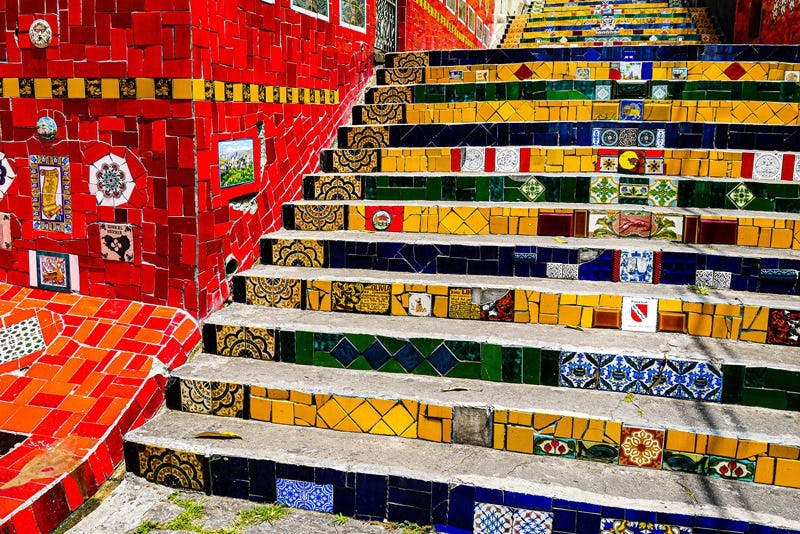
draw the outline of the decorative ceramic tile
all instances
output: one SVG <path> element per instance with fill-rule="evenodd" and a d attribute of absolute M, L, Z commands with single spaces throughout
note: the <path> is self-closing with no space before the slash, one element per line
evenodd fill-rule
<path fill-rule="evenodd" d="M 598 83 L 595 87 L 595 100 L 599 100 L 603 101 L 612 99 L 612 88 L 611 84 L 604 84 Z"/>
<path fill-rule="evenodd" d="M 549 278 L 558 279 L 562 278 L 563 268 L 563 264 L 559 263 L 546 263 L 546 277 Z"/>
<path fill-rule="evenodd" d="M 725 195 L 737 208 L 742 209 L 746 207 L 756 197 L 744 183 L 740 183 Z"/>
<path fill-rule="evenodd" d="M 597 389 L 608 391 L 639 393 L 640 388 L 640 383 L 637 379 L 642 377 L 635 365 L 637 359 L 620 355 L 595 354 L 599 371 L 598 374 Z"/>
<path fill-rule="evenodd" d="M 126 204 L 130 199 L 135 187 L 131 172 L 125 159 L 113 154 L 108 154 L 91 164 L 89 171 L 89 190 L 95 197 L 98 206 L 120 206 Z"/>
<path fill-rule="evenodd" d="M 99 227 L 100 245 L 101 256 L 107 260 L 129 262 L 133 262 L 134 256 L 134 249 L 133 226 L 128 224 L 110 223 L 100 223 Z"/>
<path fill-rule="evenodd" d="M 317 177 L 314 183 L 314 199 L 319 200 L 358 200 L 362 198 L 362 184 L 359 177 L 350 175 L 322 175 Z"/>
<path fill-rule="evenodd" d="M 716 289 L 730 289 L 732 280 L 732 273 L 724 271 L 714 271 L 712 286 Z"/>
<path fill-rule="evenodd" d="M 4 363 L 18 359 L 46 348 L 45 342 L 38 319 L 33 317 L 0 329 L 0 363 Z"/>
<path fill-rule="evenodd" d="M 138 453 L 140 476 L 151 482 L 174 488 L 200 491 L 204 491 L 206 475 L 201 455 L 188 452 L 176 451 L 153 446 L 145 446 Z"/>
<path fill-rule="evenodd" d="M 705 287 L 713 287 L 714 270 L 704 270 L 698 269 L 695 273 L 695 285 Z"/>
<path fill-rule="evenodd" d="M 622 306 L 622 319 L 621 328 L 628 331 L 655 332 L 657 325 L 658 299 L 638 298 L 636 297 L 624 296 Z"/>
<path fill-rule="evenodd" d="M 669 96 L 668 85 L 664 84 L 653 84 L 651 87 L 651 98 L 654 100 L 666 100 Z"/>
<path fill-rule="evenodd" d="M 606 204 L 616 203 L 619 196 L 619 185 L 616 177 L 601 176 L 597 176 L 591 181 L 589 190 L 591 203 Z"/>
<path fill-rule="evenodd" d="M 525 196 L 529 200 L 533 202 L 537 201 L 541 195 L 546 191 L 545 187 L 534 176 L 530 176 L 527 180 L 521 187 L 520 185 L 520 190 Z"/>
<path fill-rule="evenodd" d="M 620 62 L 619 68 L 622 80 L 642 80 L 642 62 Z"/>
<path fill-rule="evenodd" d="M 8 159 L 4 153 L 0 152 L 0 199 L 2 199 L 10 188 L 16 175 Z"/>
<path fill-rule="evenodd" d="M 272 261 L 273 265 L 290 266 L 317 267 L 322 267 L 325 262 L 325 254 L 323 242 L 316 240 L 286 239 L 275 239 L 272 243 Z"/>
<path fill-rule="evenodd" d="M 515 509 L 513 515 L 512 534 L 550 534 L 553 526 L 553 514 L 549 512 L 537 511 L 525 509 Z"/>
<path fill-rule="evenodd" d="M 657 129 L 656 132 L 656 136 L 655 147 L 660 148 L 664 148 L 665 146 L 665 130 L 663 129 Z"/>
<path fill-rule="evenodd" d="M 591 68 L 587 67 L 577 67 L 575 76 L 576 80 L 591 80 Z"/>
<path fill-rule="evenodd" d="M 800 312 L 787 310 L 774 309 L 770 311 L 767 332 L 767 343 L 796 346 L 800 344 Z"/>
<path fill-rule="evenodd" d="M 654 251 L 632 250 L 620 250 L 619 281 L 625 282 L 652 283 L 653 279 L 654 265 Z"/>
<path fill-rule="evenodd" d="M 280 478 L 276 478 L 277 502 L 293 508 L 329 513 L 333 513 L 333 495 L 334 493 L 332 484 L 316 484 L 311 482 L 291 480 Z"/>
<path fill-rule="evenodd" d="M 343 205 L 327 204 L 303 204 L 294 206 L 295 229 L 307 231 L 322 231 L 345 230 L 344 218 L 345 210 Z"/>
<path fill-rule="evenodd" d="M 556 456 L 567 458 L 575 458 L 577 449 L 576 440 L 565 438 L 556 438 L 550 435 L 534 435 L 534 442 L 533 453 L 537 455 Z"/>
<path fill-rule="evenodd" d="M 686 80 L 688 77 L 688 68 L 684 67 L 672 67 L 672 80 Z"/>
<path fill-rule="evenodd" d="M 265 360 L 273 360 L 275 356 L 276 338 L 274 330 L 263 328 L 228 325 L 216 325 L 216 353 L 220 355 Z"/>
<path fill-rule="evenodd" d="M 484 503 L 476 503 L 474 508 L 473 527 L 473 533 L 478 534 L 511 534 L 514 514 L 512 508 L 499 505 Z"/>
<path fill-rule="evenodd" d="M 410 293 L 409 297 L 408 314 L 414 316 L 430 316 L 432 309 L 432 296 L 428 293 Z"/>
<path fill-rule="evenodd" d="M 600 534 L 692 534 L 693 529 L 689 527 L 682 527 L 678 526 L 621 520 L 605 518 L 601 518 L 600 530 Z"/>
<path fill-rule="evenodd" d="M 571 280 L 579 280 L 579 264 L 563 264 L 562 269 L 562 279 Z"/>
<path fill-rule="evenodd" d="M 618 170 L 620 173 L 631 174 L 644 174 L 648 172 L 646 151 L 642 150 L 623 150 L 618 155 Z"/>
<path fill-rule="evenodd" d="M 622 426 L 622 430 L 619 461 L 620 465 L 630 465 L 649 468 L 660 469 L 662 461 L 665 431 L 661 430 L 657 430 Z"/>
<path fill-rule="evenodd" d="M 670 471 L 677 471 L 698 474 L 705 474 L 706 465 L 708 457 L 704 455 L 670 451 L 663 451 L 662 469 Z"/>
<path fill-rule="evenodd" d="M 618 138 L 617 145 L 623 147 L 633 147 L 639 145 L 638 138 L 640 135 L 640 130 L 636 128 L 623 128 L 618 130 Z"/>
<path fill-rule="evenodd" d="M 245 297 L 248 304 L 287 308 L 301 308 L 302 300 L 302 281 L 298 279 L 247 277 L 245 284 Z"/>
<path fill-rule="evenodd" d="M 62 253 L 39 251 L 29 251 L 30 284 L 39 288 L 65 292 L 74 291 L 79 291 L 78 261 L 77 256 Z"/>
<path fill-rule="evenodd" d="M 800 83 L 800 71 L 785 71 L 784 76 L 784 81 L 798 83 Z"/>
<path fill-rule="evenodd" d="M 783 154 L 778 152 L 756 152 L 754 155 L 752 176 L 754 179 L 779 180 L 781 175 L 783 160 Z"/>
<path fill-rule="evenodd" d="M 619 459 L 619 448 L 618 446 L 605 443 L 582 440 L 577 440 L 577 453 L 576 458 L 580 459 L 600 462 L 605 463 L 617 464 Z"/>
<path fill-rule="evenodd" d="M 33 155 L 28 158 L 31 181 L 31 194 L 33 206 L 33 229 L 40 231 L 47 231 L 72 233 L 72 190 L 71 186 L 69 158 L 64 156 L 41 156 Z"/>
<path fill-rule="evenodd" d="M 619 194 L 620 198 L 631 199 L 637 199 L 644 200 L 648 198 L 650 188 L 649 184 L 645 184 L 627 183 L 621 180 L 619 187 Z"/>
<path fill-rule="evenodd" d="M 665 170 L 664 165 L 664 159 L 661 157 L 657 157 L 653 158 L 647 157 L 645 160 L 645 174 L 664 174 Z"/>
<path fill-rule="evenodd" d="M 12 246 L 11 221 L 10 214 L 6 213 L 0 213 L 0 250 L 10 250 Z"/>
<path fill-rule="evenodd" d="M 495 168 L 497 172 L 519 172 L 520 168 L 520 156 L 519 149 L 514 147 L 499 147 L 496 149 L 495 162 Z"/>
<path fill-rule="evenodd" d="M 597 170 L 600 172 L 616 173 L 618 170 L 618 156 L 600 156 L 598 160 L 597 166 Z"/>
<path fill-rule="evenodd" d="M 592 354 L 582 352 L 562 351 L 560 355 L 559 374 L 559 385 L 563 387 L 593 389 L 597 387 L 598 375 L 599 371 L 596 360 Z"/>
<path fill-rule="evenodd" d="M 648 189 L 648 199 L 652 205 L 665 207 L 677 205 L 678 195 L 678 183 L 676 180 L 662 179 L 657 179 L 652 183 Z"/>
<path fill-rule="evenodd" d="M 331 285 L 331 310 L 376 314 L 385 314 L 390 310 L 391 284 L 350 282 L 334 281 Z"/>
<path fill-rule="evenodd" d="M 620 120 L 629 121 L 639 121 L 643 120 L 644 110 L 644 100 L 620 100 L 620 107 L 619 116 Z"/>
<path fill-rule="evenodd" d="M 753 481 L 755 470 L 755 462 L 747 460 L 740 460 L 715 456 L 709 457 L 706 469 L 706 474 L 712 477 L 745 481 Z"/>
<path fill-rule="evenodd" d="M 327 21 L 329 17 L 329 5 L 327 0 L 291 0 L 291 8 L 299 12 Z"/>
<path fill-rule="evenodd" d="M 366 31 L 366 11 L 367 9 L 365 0 L 340 0 L 340 21 L 342 26 L 361 31 Z"/>
<path fill-rule="evenodd" d="M 483 172 L 485 169 L 485 147 L 464 147 L 462 150 L 462 155 L 461 170 L 465 172 Z"/>

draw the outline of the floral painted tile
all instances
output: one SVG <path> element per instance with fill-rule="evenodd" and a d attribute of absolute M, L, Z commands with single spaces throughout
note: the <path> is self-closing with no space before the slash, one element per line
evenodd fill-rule
<path fill-rule="evenodd" d="M 276 478 L 277 502 L 294 508 L 331 513 L 333 512 L 333 486 L 329 484 L 322 485 L 309 482 Z"/>
<path fill-rule="evenodd" d="M 514 514 L 513 509 L 509 507 L 499 505 L 484 503 L 476 503 L 474 508 L 473 527 L 473 533 L 478 534 L 511 534 Z"/>
<path fill-rule="evenodd" d="M 663 457 L 664 430 L 659 430 L 630 427 L 622 427 L 621 442 L 619 460 L 620 465 L 631 465 L 641 467 L 660 469 Z"/>
<path fill-rule="evenodd" d="M 560 362 L 559 385 L 563 387 L 595 389 L 597 386 L 597 382 L 598 366 L 593 354 L 581 352 L 562 351 L 560 355 Z"/>
<path fill-rule="evenodd" d="M 755 470 L 755 462 L 746 460 L 740 460 L 729 458 L 714 456 L 710 456 L 706 468 L 706 475 L 718 478 L 739 480 L 742 481 L 753 481 Z"/>
<path fill-rule="evenodd" d="M 616 534 L 620 533 L 629 534 L 692 534 L 693 530 L 691 527 L 685 527 L 662 524 L 630 521 L 606 518 L 601 518 L 600 530 L 600 534 Z"/>
<path fill-rule="evenodd" d="M 545 435 L 535 435 L 533 452 L 537 455 L 550 456 L 556 456 L 566 458 L 575 458 L 577 450 L 575 440 L 566 438 L 557 438 L 553 436 Z"/>

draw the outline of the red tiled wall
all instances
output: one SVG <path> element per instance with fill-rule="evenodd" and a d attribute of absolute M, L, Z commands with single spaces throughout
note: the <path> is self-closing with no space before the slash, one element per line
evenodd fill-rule
<path fill-rule="evenodd" d="M 403 51 L 482 48 L 487 48 L 476 36 L 476 32 L 469 29 L 467 23 L 467 18 L 463 23 L 458 17 L 457 13 L 458 1 L 456 0 L 454 12 L 449 10 L 445 0 L 399 0 L 398 5 L 398 17 L 399 21 L 398 38 L 398 50 Z M 476 22 L 479 18 L 492 32 L 492 23 L 493 17 L 492 4 L 486 0 L 468 0 L 466 4 L 474 9 L 476 13 Z M 424 8 L 426 4 L 431 9 L 441 16 L 437 17 Z M 443 18 L 447 23 L 440 22 Z M 454 29 L 461 35 L 455 34 Z"/>
<path fill-rule="evenodd" d="M 211 102 L 172 99 L 40 98 L 0 98 L 1 149 L 18 175 L 6 196 L 0 200 L 0 212 L 12 213 L 12 249 L 0 251 L 0 281 L 29 286 L 28 250 L 40 250 L 78 255 L 81 293 L 167 304 L 186 309 L 195 316 L 204 316 L 219 307 L 228 294 L 223 260 L 232 254 L 243 268 L 251 264 L 256 255 L 258 237 L 279 225 L 279 204 L 299 196 L 301 174 L 318 169 L 318 150 L 328 145 L 372 71 L 372 43 L 374 39 L 374 2 L 368 1 L 368 28 L 365 34 L 339 26 L 338 0 L 330 4 L 330 23 L 293 11 L 286 0 L 270 4 L 257 0 L 221 0 L 213 2 L 182 0 L 0 0 L 2 39 L 8 62 L 0 62 L 0 78 L 75 78 L 164 77 L 272 84 L 282 86 L 339 90 L 340 104 L 282 104 Z M 227 202 L 214 194 L 213 181 L 218 179 L 217 140 L 254 136 L 257 122 L 264 122 L 267 151 L 266 171 L 259 178 L 258 215 L 232 211 Z M 28 155 L 70 156 L 74 227 L 71 233 L 44 232 L 33 230 Z M 88 188 L 89 165 L 109 152 L 125 157 L 132 171 L 139 171 L 134 198 L 122 207 L 98 207 Z M 100 254 L 99 226 L 100 222 L 127 222 L 134 226 L 134 263 L 103 260 Z M 15 29 L 25 30 L 35 18 L 47 18 L 57 36 L 46 51 L 16 43 Z M 45 115 L 54 117 L 60 130 L 55 141 L 41 141 L 34 130 L 37 119 Z"/>
<path fill-rule="evenodd" d="M 738 43 L 793 44 L 800 44 L 800 34 L 797 30 L 800 26 L 800 5 L 791 0 L 748 0 L 739 0 L 737 4 L 734 34 L 734 41 Z"/>

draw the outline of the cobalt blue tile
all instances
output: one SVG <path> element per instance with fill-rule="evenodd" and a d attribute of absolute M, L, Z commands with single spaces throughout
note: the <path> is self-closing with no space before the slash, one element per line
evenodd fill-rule
<path fill-rule="evenodd" d="M 653 523 L 657 523 L 657 516 L 656 512 L 652 511 L 635 510 L 629 509 L 625 511 L 625 520 L 631 521 Z"/>
<path fill-rule="evenodd" d="M 333 506 L 334 490 L 332 485 L 326 484 L 321 485 L 309 482 L 285 479 L 278 477 L 276 481 L 277 502 L 293 508 L 330 513 L 333 513 Z"/>
<path fill-rule="evenodd" d="M 412 490 L 393 487 L 389 487 L 388 502 L 391 503 L 397 504 L 430 510 L 431 500 L 431 494 L 428 492 L 424 492 Z"/>
<path fill-rule="evenodd" d="M 390 488 L 394 487 L 416 491 L 430 492 L 433 484 L 429 481 L 408 478 L 395 476 L 389 476 L 388 483 Z"/>
<path fill-rule="evenodd" d="M 467 263 L 467 274 L 472 275 L 480 275 L 499 276 L 498 262 L 494 261 L 469 260 Z"/>
<path fill-rule="evenodd" d="M 609 507 L 601 507 L 601 516 L 604 518 L 624 520 L 626 511 L 627 510 L 623 508 Z"/>
<path fill-rule="evenodd" d="M 302 466 L 278 463 L 275 466 L 275 476 L 278 478 L 288 479 L 298 481 L 314 482 L 314 468 L 309 466 Z"/>
<path fill-rule="evenodd" d="M 209 463 L 209 468 L 212 478 L 216 476 L 231 479 L 245 480 L 249 479 L 249 468 L 248 459 L 244 458 L 223 456 L 212 456 Z"/>
<path fill-rule="evenodd" d="M 476 493 L 475 498 L 476 502 L 480 502 L 492 504 L 503 504 L 503 490 L 482 488 L 476 488 Z"/>
<path fill-rule="evenodd" d="M 446 523 L 447 521 L 449 494 L 449 488 L 448 484 L 442 483 L 432 483 L 431 500 L 431 519 L 433 523 Z"/>
<path fill-rule="evenodd" d="M 389 502 L 387 510 L 387 517 L 389 521 L 398 522 L 402 522 L 407 521 L 421 525 L 426 525 L 430 523 L 430 510 L 408 506 L 401 505 Z"/>
<path fill-rule="evenodd" d="M 328 259 L 330 267 L 335 268 L 345 268 L 345 242 L 339 241 L 329 241 L 329 252 Z"/>
<path fill-rule="evenodd" d="M 553 508 L 553 531 L 563 531 L 572 533 L 576 532 L 577 518 L 577 512 L 573 510 L 559 509 Z"/>
<path fill-rule="evenodd" d="M 687 526 L 691 527 L 695 525 L 695 521 L 703 519 L 702 517 L 696 517 L 680 514 L 676 514 L 661 512 L 657 513 L 657 522 L 661 524 L 667 524 L 679 526 Z"/>
<path fill-rule="evenodd" d="M 471 530 L 473 521 L 475 498 L 475 487 L 460 485 L 450 489 L 448 513 L 448 524 L 459 528 Z"/>
<path fill-rule="evenodd" d="M 394 359 L 408 372 L 410 372 L 418 366 L 424 359 L 424 358 L 417 348 L 409 341 L 394 354 Z"/>
<path fill-rule="evenodd" d="M 274 502 L 276 498 L 275 487 L 275 478 L 276 467 L 274 461 L 264 460 L 256 460 L 250 459 L 248 462 L 248 468 L 250 480 L 250 490 L 251 496 L 256 496 L 261 497 L 267 502 Z"/>
<path fill-rule="evenodd" d="M 514 492 L 506 491 L 504 495 L 504 505 L 519 508 L 543 511 L 551 511 L 553 507 L 553 499 L 549 497 L 531 495 Z"/>
<path fill-rule="evenodd" d="M 576 529 L 576 533 L 592 533 L 599 532 L 600 526 L 601 516 L 597 514 L 585 512 L 578 512 L 577 518 Z"/>
<path fill-rule="evenodd" d="M 330 484 L 336 486 L 346 486 L 346 473 L 342 471 L 326 468 L 315 468 L 315 473 L 314 482 L 318 484 Z"/>
<path fill-rule="evenodd" d="M 435 523 L 435 532 L 442 534 L 472 534 L 472 530 L 471 527 L 467 530 L 451 526 L 441 523 Z"/>
<path fill-rule="evenodd" d="M 599 505 L 583 502 L 578 502 L 576 509 L 580 512 L 587 512 L 593 514 L 600 514 L 602 509 L 603 508 Z"/>
<path fill-rule="evenodd" d="M 387 487 L 387 476 L 373 475 L 362 473 L 358 473 L 356 479 L 356 513 L 360 515 L 367 515 L 375 517 L 385 517 L 386 511 Z"/>
<path fill-rule="evenodd" d="M 378 369 L 391 359 L 391 355 L 383 345 L 377 340 L 363 351 L 363 355 L 374 369 Z"/>
<path fill-rule="evenodd" d="M 561 499 L 554 499 L 552 505 L 553 510 L 558 509 L 577 510 L 579 506 L 579 502 L 565 500 Z"/>
<path fill-rule="evenodd" d="M 465 259 L 457 258 L 440 257 L 436 259 L 437 272 L 441 274 L 467 274 L 467 262 Z"/>
<path fill-rule="evenodd" d="M 245 479 L 239 479 L 229 478 L 219 473 L 215 476 L 212 472 L 211 481 L 211 495 L 243 499 L 248 499 L 250 495 L 250 487 L 249 480 Z"/>
<path fill-rule="evenodd" d="M 747 527 L 748 521 L 735 520 L 713 517 L 707 517 L 699 516 L 695 518 L 695 526 L 710 529 L 725 530 L 743 532 Z"/>
<path fill-rule="evenodd" d="M 353 516 L 355 513 L 355 490 L 351 488 L 336 486 L 334 486 L 333 505 L 333 513 L 340 514 L 347 516 Z"/>

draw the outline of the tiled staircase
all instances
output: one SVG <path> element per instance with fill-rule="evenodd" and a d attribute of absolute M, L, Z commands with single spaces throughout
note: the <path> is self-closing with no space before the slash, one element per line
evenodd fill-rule
<path fill-rule="evenodd" d="M 600 48 L 573 46 L 577 31 L 590 36 L 607 4 L 551 2 L 511 21 L 501 50 L 391 54 L 349 126 L 340 128 L 338 146 L 321 154 L 322 173 L 304 177 L 302 200 L 283 206 L 284 229 L 262 238 L 261 264 L 234 276 L 234 302 L 204 324 L 204 353 L 174 373 L 164 414 L 126 437 L 127 469 L 157 483 L 260 501 L 272 501 L 362 518 L 435 524 L 441 532 L 630 532 L 759 533 L 800 532 L 800 287 L 800 188 L 799 85 L 789 80 L 800 67 L 799 48 L 698 45 L 685 42 L 714 40 L 700 14 L 676 4 L 618 4 L 610 7 L 620 33 L 645 40 Z M 542 47 L 566 37 L 570 47 Z"/>

